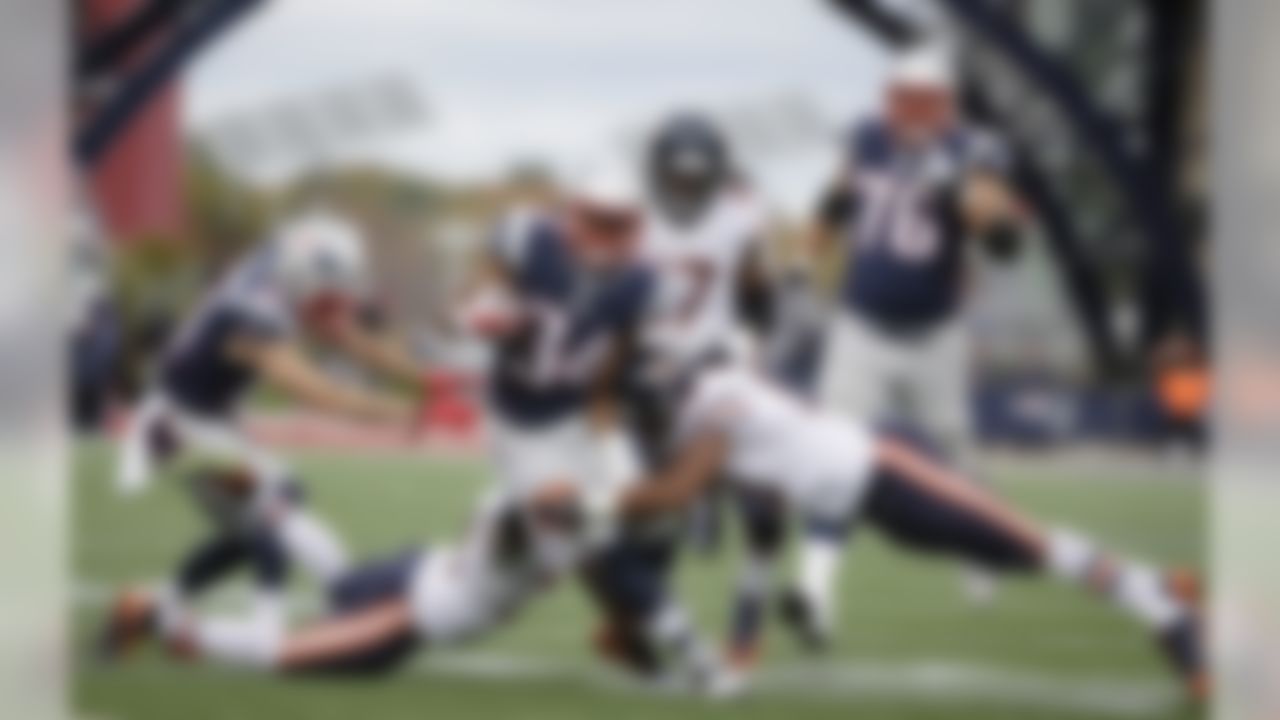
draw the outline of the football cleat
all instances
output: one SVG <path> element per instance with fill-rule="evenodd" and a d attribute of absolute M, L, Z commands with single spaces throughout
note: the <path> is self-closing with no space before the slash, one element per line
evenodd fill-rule
<path fill-rule="evenodd" d="M 1199 613 L 1189 613 L 1182 618 L 1159 633 L 1158 638 L 1161 649 L 1182 678 L 1189 697 L 1194 701 L 1203 702 L 1209 698 L 1211 684 L 1205 656 L 1201 623 Z"/>
<path fill-rule="evenodd" d="M 830 634 L 821 620 L 817 611 L 803 595 L 794 589 L 789 589 L 782 594 L 778 602 L 778 611 L 785 626 L 789 628 L 804 649 L 813 653 L 826 653 L 832 644 Z"/>
<path fill-rule="evenodd" d="M 119 594 L 113 602 L 105 625 L 97 641 L 95 654 L 98 659 L 104 661 L 114 661 L 128 654 L 149 634 L 154 630 L 156 622 L 155 604 L 149 596 L 143 592 L 130 590 Z"/>
<path fill-rule="evenodd" d="M 1176 570 L 1166 574 L 1165 585 L 1169 592 L 1187 608 L 1187 612 L 1177 622 L 1160 632 L 1158 638 L 1160 647 L 1175 669 L 1183 679 L 1189 697 L 1196 702 L 1208 701 L 1211 689 L 1201 603 L 1202 590 L 1198 577 L 1190 571 Z"/>

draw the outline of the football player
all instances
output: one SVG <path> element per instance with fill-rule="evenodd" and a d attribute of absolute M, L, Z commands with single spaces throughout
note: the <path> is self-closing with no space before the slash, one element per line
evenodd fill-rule
<path fill-rule="evenodd" d="M 325 585 L 347 570 L 346 550 L 331 529 L 305 507 L 297 479 L 282 460 L 247 436 L 239 422 L 239 411 L 259 380 L 314 408 L 410 429 L 415 414 L 413 405 L 397 397 L 336 381 L 318 367 L 305 348 L 304 340 L 317 339 L 376 369 L 413 384 L 423 376 L 418 364 L 395 342 L 370 331 L 360 319 L 360 307 L 366 291 L 368 270 L 361 235 L 352 224 L 332 213 L 312 209 L 281 224 L 266 243 L 233 266 L 178 329 L 159 359 L 154 380 L 127 427 L 119 456 L 117 484 L 126 495 L 143 490 L 157 471 L 185 457 L 197 464 L 187 467 L 190 490 L 213 521 L 213 533 L 189 552 L 164 590 L 176 603 L 190 599 L 240 565 L 249 563 L 257 576 L 263 616 L 280 619 L 281 591 L 290 562 L 295 561 Z"/>
<path fill-rule="evenodd" d="M 322 619 L 292 630 L 279 623 L 265 622 L 252 614 L 237 616 L 201 615 L 154 592 L 130 590 L 115 601 L 107 635 L 112 657 L 120 657 L 146 637 L 158 638 L 175 658 L 288 674 L 371 674 L 393 670 L 418 649 L 467 643 L 508 621 L 526 604 L 557 579 L 576 569 L 589 545 L 588 533 L 567 499 L 578 497 L 578 486 L 569 482 L 552 482 L 540 487 L 498 486 L 485 495 L 462 541 L 416 548 L 354 567 L 330 586 L 329 610 Z"/>
<path fill-rule="evenodd" d="M 770 307 L 769 284 L 763 261 L 767 214 L 763 204 L 739 177 L 728 140 L 712 120 L 694 112 L 675 113 L 656 129 L 643 160 L 646 196 L 643 258 L 656 274 L 657 292 L 641 332 L 637 352 L 625 369 L 625 413 L 649 464 L 661 462 L 668 410 L 659 390 L 669 378 L 706 355 L 740 355 L 749 352 L 752 332 L 759 335 L 767 329 Z M 668 522 L 631 531 L 596 559 L 588 578 L 608 618 L 598 640 L 611 659 L 656 678 L 716 682 L 720 662 L 698 636 L 686 611 L 667 590 L 667 577 L 684 523 Z M 693 529 L 707 542 L 718 518 L 716 499 L 710 499 L 695 511 Z"/>
<path fill-rule="evenodd" d="M 544 526 L 523 502 L 550 487 L 570 487 L 575 495 L 601 492 L 612 481 L 632 480 L 635 466 L 604 408 L 613 365 L 647 307 L 653 278 L 635 258 L 641 223 L 634 186 L 619 166 L 600 163 L 575 177 L 562 202 L 547 208 L 520 208 L 504 218 L 486 247 L 479 272 L 459 304 L 454 320 L 463 330 L 488 342 L 492 349 L 485 387 L 489 447 L 497 481 L 493 500 L 487 503 L 470 541 L 448 549 L 372 563 L 334 584 L 337 616 L 286 640 L 279 626 L 247 618 L 192 624 L 161 595 L 131 592 L 119 600 L 109 634 L 116 648 L 150 625 L 200 655 L 250 662 L 243 653 L 270 646 L 269 666 L 286 670 L 386 667 L 422 640 L 445 643 L 464 638 L 505 618 L 509 608 L 546 582 L 549 557 L 558 554 L 560 570 L 575 568 L 578 559 L 570 536 L 532 532 Z"/>
<path fill-rule="evenodd" d="M 1108 553 L 1077 531 L 1043 526 L 980 485 L 961 477 L 911 442 L 877 434 L 844 415 L 798 398 L 749 367 L 713 364 L 672 391 L 681 400 L 675 431 L 676 455 L 656 477 L 619 487 L 618 494 L 590 497 L 589 517 L 647 517 L 688 507 L 720 480 L 768 491 L 786 502 L 797 513 L 826 522 L 876 528 L 904 548 L 919 552 L 949 554 L 996 571 L 1046 575 L 1085 588 L 1118 607 L 1152 632 L 1196 699 L 1205 697 L 1208 687 L 1195 579 L 1185 572 L 1165 572 L 1145 563 Z"/>
<path fill-rule="evenodd" d="M 973 467 L 969 412 L 969 345 L 963 315 L 969 280 L 969 249 L 977 240 L 1002 258 L 1018 248 L 1021 206 L 1004 178 L 1008 164 L 1005 149 L 992 134 L 964 123 L 958 115 L 955 79 L 947 52 L 927 45 L 906 50 L 895 62 L 888 80 L 882 114 L 858 124 L 849 138 L 841 174 L 822 203 L 818 235 L 822 244 L 848 248 L 838 312 L 833 314 L 827 334 L 819 393 L 827 402 L 858 418 L 921 427 L 938 440 L 961 467 Z M 841 539 L 838 527 L 811 527 L 801 547 L 797 589 L 788 602 L 788 613 L 808 639 L 822 640 L 830 636 Z M 972 600 L 989 600 L 995 587 L 981 573 L 968 573 L 964 584 Z"/>
<path fill-rule="evenodd" d="M 486 249 L 478 275 L 460 306 L 457 321 L 468 331 L 486 340 L 493 350 L 485 384 L 490 447 L 499 482 L 512 488 L 535 487 L 553 479 L 578 478 L 591 483 L 628 475 L 631 461 L 617 431 L 609 404 L 614 370 L 648 307 L 653 289 L 653 276 L 636 260 L 642 223 L 635 186 L 620 165 L 599 164 L 576 176 L 563 201 L 549 208 L 521 208 L 503 218 Z"/>

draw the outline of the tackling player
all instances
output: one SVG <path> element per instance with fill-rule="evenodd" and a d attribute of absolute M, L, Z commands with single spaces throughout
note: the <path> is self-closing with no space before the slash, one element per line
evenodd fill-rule
<path fill-rule="evenodd" d="M 842 414 L 808 404 L 747 367 L 710 366 L 673 391 L 681 399 L 676 428 L 677 454 L 658 476 L 628 485 L 616 498 L 596 497 L 588 515 L 603 517 L 644 517 L 686 509 L 720 479 L 774 493 L 798 513 L 824 521 L 875 527 L 906 549 L 955 555 L 996 571 L 1044 574 L 1084 587 L 1118 607 L 1153 632 L 1194 698 L 1205 698 L 1208 680 L 1194 580 L 1185 573 L 1165 573 L 1147 564 L 1107 553 L 1085 536 L 1064 528 L 1046 528 L 979 485 L 957 475 L 909 442 L 875 434 Z"/>
<path fill-rule="evenodd" d="M 358 310 L 368 277 L 362 238 L 352 224 L 329 212 L 308 211 L 280 225 L 268 242 L 234 265 L 179 328 L 160 358 L 153 383 L 133 416 L 122 441 L 117 476 L 118 487 L 126 494 L 140 493 L 159 469 L 184 457 L 203 462 L 188 476 L 191 492 L 214 523 L 214 532 L 189 552 L 164 592 L 183 603 L 245 562 L 254 568 L 260 591 L 260 608 L 266 617 L 280 619 L 280 594 L 290 560 L 296 561 L 325 585 L 347 570 L 346 551 L 329 527 L 305 508 L 297 479 L 282 460 L 250 439 L 239 425 L 239 411 L 259 379 L 314 408 L 408 428 L 415 415 L 412 405 L 397 398 L 337 382 L 316 366 L 303 345 L 303 339 L 318 339 L 387 374 L 416 384 L 422 375 L 419 366 L 393 342 L 373 334 L 359 321 Z"/>

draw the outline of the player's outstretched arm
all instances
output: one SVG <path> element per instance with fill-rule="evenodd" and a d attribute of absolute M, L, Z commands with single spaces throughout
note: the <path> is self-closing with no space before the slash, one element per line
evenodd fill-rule
<path fill-rule="evenodd" d="M 346 317 L 332 326 L 329 335 L 331 342 L 357 361 L 389 377 L 414 387 L 420 387 L 428 373 L 428 368 L 412 356 L 402 341 L 388 333 L 367 328 L 354 317 Z"/>
<path fill-rule="evenodd" d="M 726 449 L 726 439 L 718 433 L 707 432 L 686 444 L 681 452 L 658 473 L 630 488 L 622 497 L 618 507 L 620 516 L 629 517 L 657 514 L 680 509 L 686 506 L 707 489 L 718 476 L 724 460 Z"/>
<path fill-rule="evenodd" d="M 233 342 L 229 351 L 237 360 L 253 367 L 269 382 L 279 387 L 302 402 L 321 409 L 370 420 L 408 424 L 413 418 L 412 407 L 394 398 L 364 391 L 335 381 L 317 367 L 292 343 L 278 340 L 263 341 L 244 338 Z"/>

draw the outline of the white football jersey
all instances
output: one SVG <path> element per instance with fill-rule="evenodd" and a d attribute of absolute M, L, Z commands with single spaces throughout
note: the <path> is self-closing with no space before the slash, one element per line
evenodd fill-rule
<path fill-rule="evenodd" d="M 874 471 L 874 437 L 868 428 L 849 418 L 814 405 L 793 394 L 752 368 L 733 365 L 710 369 L 700 377 L 682 405 L 677 423 L 677 442 L 686 442 L 707 431 L 722 433 L 728 441 L 726 471 L 732 482 L 770 491 L 785 499 L 792 507 L 806 516 L 837 520 L 856 512 Z"/>
<path fill-rule="evenodd" d="M 502 523 L 512 512 L 519 512 L 513 495 L 495 490 L 484 499 L 465 538 L 459 542 L 429 548 L 415 573 L 411 588 L 411 602 L 417 630 L 428 642 L 437 645 L 450 645 L 467 641 L 492 629 L 515 614 L 532 598 L 558 578 L 576 569 L 588 551 L 585 539 L 570 534 L 532 529 L 525 554 L 517 560 L 499 558 L 497 543 Z"/>
<path fill-rule="evenodd" d="M 750 192 L 735 189 L 723 192 L 697 222 L 686 224 L 673 223 L 653 207 L 646 215 L 646 229 L 642 248 L 645 259 L 658 270 L 658 292 L 643 334 L 644 346 L 650 357 L 659 364 L 673 363 L 678 366 L 713 349 L 731 349 L 741 333 L 737 320 L 736 285 L 742 265 L 754 245 L 763 237 L 767 215 L 764 205 Z"/>

